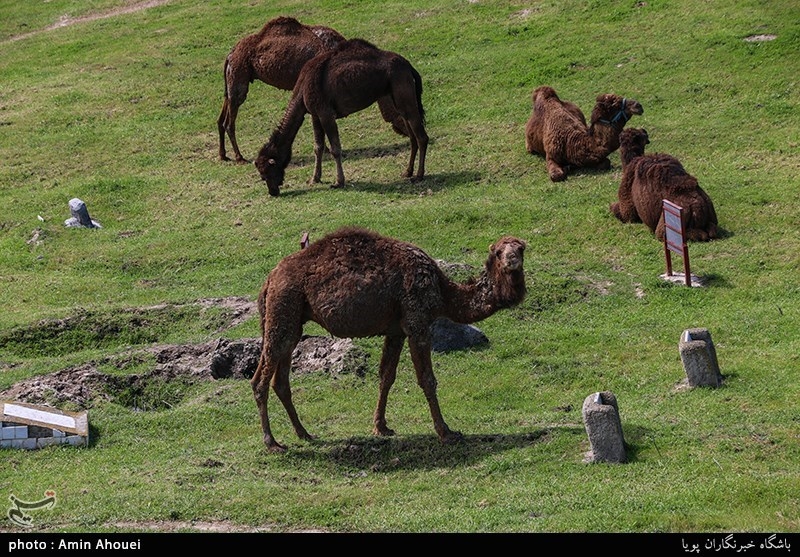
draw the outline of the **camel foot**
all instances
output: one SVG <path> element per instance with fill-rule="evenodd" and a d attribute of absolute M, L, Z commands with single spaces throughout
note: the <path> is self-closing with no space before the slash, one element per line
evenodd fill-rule
<path fill-rule="evenodd" d="M 232 160 L 227 156 L 226 155 L 221 153 L 219 156 L 220 161 L 229 162 Z"/>
<path fill-rule="evenodd" d="M 338 182 L 333 184 L 329 187 L 332 189 L 340 189 L 344 188 L 345 184 L 343 183 L 338 183 Z"/>
<path fill-rule="evenodd" d="M 316 439 L 316 438 L 317 437 L 312 435 L 305 431 L 297 433 L 299 439 L 307 441 L 312 441 Z"/>
<path fill-rule="evenodd" d="M 277 442 L 273 437 L 269 436 L 264 436 L 264 442 L 268 451 L 275 453 L 281 453 L 286 452 L 287 448 L 283 445 Z"/>
<path fill-rule="evenodd" d="M 395 431 L 385 426 L 378 426 L 376 425 L 373 430 L 373 434 L 377 436 L 395 436 Z"/>
<path fill-rule="evenodd" d="M 409 176 L 408 178 L 411 183 L 417 183 L 423 181 L 423 177 L 421 176 Z"/>
<path fill-rule="evenodd" d="M 550 174 L 550 178 L 552 182 L 558 182 L 565 181 L 568 175 L 564 172 L 560 172 L 562 173 L 554 173 Z"/>
<path fill-rule="evenodd" d="M 248 160 L 243 157 L 240 156 L 235 159 L 235 162 L 238 164 L 250 164 L 251 161 Z"/>
<path fill-rule="evenodd" d="M 456 431 L 449 431 L 439 437 L 442 444 L 454 444 L 458 443 L 463 442 L 464 438 L 463 433 Z"/>

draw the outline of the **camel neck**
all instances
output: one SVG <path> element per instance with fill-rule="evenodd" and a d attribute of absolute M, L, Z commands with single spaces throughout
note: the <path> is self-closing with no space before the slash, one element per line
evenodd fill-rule
<path fill-rule="evenodd" d="M 293 96 L 291 99 L 282 119 L 270 138 L 270 142 L 283 151 L 287 146 L 290 148 L 304 120 L 304 117 L 307 111 L 301 96 Z"/>
<path fill-rule="evenodd" d="M 480 321 L 492 315 L 502 309 L 506 309 L 514 306 L 521 302 L 525 295 L 524 278 L 522 271 L 517 271 L 507 276 L 505 282 L 495 284 L 485 272 L 477 278 L 464 284 L 449 282 L 445 295 L 447 299 L 446 308 L 446 316 L 455 322 L 468 324 Z"/>

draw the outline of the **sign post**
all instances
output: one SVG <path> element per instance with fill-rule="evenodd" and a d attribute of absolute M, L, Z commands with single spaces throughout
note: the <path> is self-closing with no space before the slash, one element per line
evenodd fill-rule
<path fill-rule="evenodd" d="M 689 258 L 688 246 L 685 240 L 685 234 L 684 223 L 682 217 L 683 208 L 666 199 L 662 199 L 665 228 L 664 245 L 666 264 L 667 267 L 666 272 L 667 277 L 672 276 L 672 270 L 671 251 L 680 254 L 683 258 L 684 265 L 685 285 L 692 287 Z"/>

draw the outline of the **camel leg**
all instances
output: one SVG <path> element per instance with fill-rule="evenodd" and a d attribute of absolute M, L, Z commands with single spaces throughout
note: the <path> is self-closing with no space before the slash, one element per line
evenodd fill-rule
<path fill-rule="evenodd" d="M 286 450 L 285 446 L 277 442 L 271 431 L 267 405 L 270 387 L 274 390 L 286 411 L 298 436 L 304 440 L 311 437 L 300 423 L 292 401 L 289 380 L 292 353 L 302 336 L 302 323 L 300 314 L 295 312 L 284 313 L 287 308 L 302 306 L 302 295 L 291 291 L 284 293 L 262 290 L 259 296 L 259 312 L 261 316 L 262 347 L 258 366 L 251 380 L 251 384 L 259 412 L 265 444 L 268 450 L 275 452 L 282 452 Z"/>
<path fill-rule="evenodd" d="M 405 176 L 409 178 L 413 176 L 412 181 L 418 181 L 424 179 L 426 153 L 429 140 L 424 124 L 424 113 L 418 99 L 415 79 L 410 74 L 404 79 L 392 84 L 391 97 L 393 101 L 392 106 L 398 113 L 400 118 L 405 120 L 405 128 L 410 131 L 409 136 L 411 144 L 411 153 Z M 414 164 L 418 153 L 419 161 L 416 176 L 414 176 Z"/>
<path fill-rule="evenodd" d="M 640 223 L 641 221 L 632 198 L 633 180 L 633 172 L 624 173 L 617 193 L 618 201 L 613 203 L 609 206 L 610 211 L 623 223 Z"/>
<path fill-rule="evenodd" d="M 419 159 L 416 176 L 412 178 L 412 181 L 419 181 L 424 178 L 425 170 L 425 162 L 429 138 L 423 125 L 421 117 L 416 116 L 407 121 L 407 127 L 413 131 L 410 135 L 411 147 L 411 152 L 409 161 L 405 176 L 408 177 L 413 177 L 415 157 L 419 154 Z"/>
<path fill-rule="evenodd" d="M 594 166 L 595 169 L 600 170 L 610 170 L 612 166 L 611 163 L 610 159 L 608 157 L 604 157 L 595 165 Z"/>
<path fill-rule="evenodd" d="M 411 358 L 415 368 L 418 383 L 423 390 L 429 405 L 436 432 L 441 442 L 447 444 L 457 442 L 464 438 L 460 432 L 450 430 L 444 420 L 440 409 L 436 392 L 437 384 L 432 368 L 430 340 L 413 339 L 409 337 L 409 347 Z"/>
<path fill-rule="evenodd" d="M 389 95 L 378 99 L 377 103 L 381 114 L 385 122 L 390 123 L 394 132 L 402 136 L 409 137 L 410 134 L 404 120 L 397 111 L 393 101 Z"/>
<path fill-rule="evenodd" d="M 225 123 L 228 112 L 229 101 L 226 97 L 223 102 L 222 108 L 217 122 L 219 135 L 219 159 L 223 161 L 228 161 L 230 160 L 226 153 L 225 144 L 225 135 L 226 131 L 225 127 Z"/>
<path fill-rule="evenodd" d="M 335 161 L 337 175 L 336 182 L 330 187 L 335 188 L 341 188 L 345 186 L 345 180 L 341 158 L 341 147 L 338 126 L 334 115 L 317 115 L 321 126 L 324 130 L 330 145 L 330 151 Z"/>
<path fill-rule="evenodd" d="M 259 413 L 263 434 L 264 443 L 269 451 L 276 452 L 282 452 L 286 450 L 285 446 L 277 442 L 272 434 L 268 414 L 267 404 L 271 380 L 275 372 L 276 363 L 267 356 L 266 351 L 262 349 L 258 366 L 251 380 L 251 384 Z"/>
<path fill-rule="evenodd" d="M 624 223 L 639 223 L 641 220 L 637 212 L 635 206 L 627 204 L 621 201 L 610 204 L 609 208 L 612 214 L 619 220 Z"/>
<path fill-rule="evenodd" d="M 421 123 L 415 133 L 419 147 L 419 159 L 416 177 L 416 181 L 423 180 L 425 173 L 425 166 L 427 150 L 429 138 L 424 128 Z"/>
<path fill-rule="evenodd" d="M 414 165 L 418 150 L 418 141 L 413 133 L 410 137 L 410 156 L 408 164 L 404 174 L 405 178 L 412 178 L 414 171 Z"/>
<path fill-rule="evenodd" d="M 224 142 L 224 132 L 228 133 L 235 156 L 235 161 L 239 163 L 248 163 L 241 153 L 236 138 L 236 131 L 235 124 L 240 106 L 245 102 L 249 89 L 249 81 L 246 75 L 241 75 L 226 63 L 225 69 L 226 93 L 221 112 L 218 121 L 218 128 L 220 139 L 220 147 L 219 154 L 221 160 L 230 160 L 225 153 Z"/>
<path fill-rule="evenodd" d="M 655 235 L 658 240 L 663 242 L 665 239 L 666 231 L 666 227 L 663 212 L 663 210 L 661 215 L 654 231 Z"/>
<path fill-rule="evenodd" d="M 389 392 L 396 378 L 396 372 L 405 337 L 403 336 L 387 336 L 384 340 L 383 350 L 380 365 L 380 383 L 378 403 L 374 415 L 374 427 L 373 434 L 381 436 L 390 436 L 396 434 L 393 430 L 387 427 L 386 420 L 386 409 Z"/>
<path fill-rule="evenodd" d="M 277 371 L 272 379 L 272 387 L 279 399 L 282 403 L 289 417 L 297 436 L 301 439 L 308 440 L 314 439 L 303 426 L 300 421 L 293 403 L 289 381 L 289 376 L 291 365 L 291 350 L 287 355 L 281 358 L 279 362 Z"/>
<path fill-rule="evenodd" d="M 248 162 L 241 153 L 236 138 L 236 132 L 235 123 L 239 107 L 241 103 L 237 104 L 230 99 L 226 98 L 223 104 L 222 110 L 218 120 L 218 128 L 220 141 L 219 150 L 219 154 L 220 160 L 228 161 L 230 160 L 225 153 L 224 138 L 226 131 L 228 133 L 235 156 L 235 161 L 239 163 L 244 163 Z"/>
<path fill-rule="evenodd" d="M 317 117 L 312 115 L 312 122 L 314 137 L 314 144 L 315 166 L 314 173 L 309 183 L 318 183 L 321 181 L 322 157 L 325 150 L 325 133 L 320 121 Z"/>
<path fill-rule="evenodd" d="M 566 168 L 561 166 L 553 159 L 548 156 L 546 159 L 546 163 L 549 176 L 551 181 L 555 182 L 564 181 L 567 177 L 567 173 Z"/>

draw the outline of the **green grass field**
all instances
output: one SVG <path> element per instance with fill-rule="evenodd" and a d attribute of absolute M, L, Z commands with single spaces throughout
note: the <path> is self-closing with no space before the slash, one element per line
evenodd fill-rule
<path fill-rule="evenodd" d="M 540 1 L 450 1 L 320 2 L 54 1 L 0 3 L 0 395 L 15 384 L 87 365 L 112 375 L 145 374 L 154 362 L 146 358 L 118 366 L 129 352 L 161 344 L 190 344 L 258 336 L 256 317 L 219 333 L 225 314 L 187 309 L 198 300 L 256 296 L 268 272 L 309 232 L 312 241 L 343 225 L 358 224 L 418 245 L 434 258 L 481 268 L 489 245 L 505 233 L 525 238 L 528 296 L 522 304 L 476 324 L 491 341 L 487 347 L 432 356 L 442 410 L 449 425 L 466 435 L 462 445 L 440 446 L 406 349 L 387 408 L 392 439 L 371 436 L 382 338 L 358 339 L 371 363 L 367 376 L 293 375 L 294 404 L 316 442 L 299 441 L 274 394 L 269 400 L 274 434 L 290 448 L 283 456 L 266 452 L 249 383 L 232 379 L 153 388 L 154 405 L 136 410 L 128 397 L 89 405 L 92 441 L 88 448 L 53 447 L 37 451 L 0 450 L 0 497 L 34 501 L 55 490 L 58 504 L 31 516 L 37 532 L 128 532 L 196 530 L 209 523 L 227 531 L 534 533 L 545 532 L 800 532 L 800 82 L 800 4 L 759 0 Z M 277 15 L 291 15 L 308 24 L 322 24 L 404 55 L 422 75 L 429 142 L 426 180 L 413 184 L 401 177 L 408 159 L 408 141 L 393 132 L 374 106 L 339 121 L 347 188 L 333 190 L 334 162 L 326 157 L 321 184 L 308 185 L 313 169 L 312 129 L 306 121 L 297 137 L 280 197 L 271 198 L 253 166 L 219 161 L 216 121 L 223 99 L 222 62 L 233 45 Z M 560 184 L 549 181 L 544 160 L 524 151 L 524 128 L 531 111 L 531 92 L 546 84 L 590 114 L 596 95 L 612 92 L 634 98 L 645 107 L 627 126 L 647 128 L 651 151 L 678 157 L 714 201 L 723 234 L 717 241 L 689 244 L 691 271 L 705 280 L 703 289 L 666 282 L 663 246 L 643 224 L 621 224 L 609 211 L 622 175 L 617 151 L 610 171 L 577 171 Z M 584 463 L 589 444 L 580 411 L 587 395 L 610 390 L 617 398 L 629 461 L 623 464 Z M 237 138 L 245 156 L 253 160 L 284 113 L 290 94 L 255 81 L 237 119 Z M 680 389 L 684 374 L 677 345 L 683 331 L 697 326 L 710 330 L 725 380 L 721 388 Z M 67 228 L 70 198 L 83 199 L 100 229 Z M 86 315 L 85 327 L 62 334 L 52 323 Z M 137 314 L 139 310 L 165 304 L 182 310 Z M 19 532 L 10 521 L 0 521 L 0 531 Z"/>

